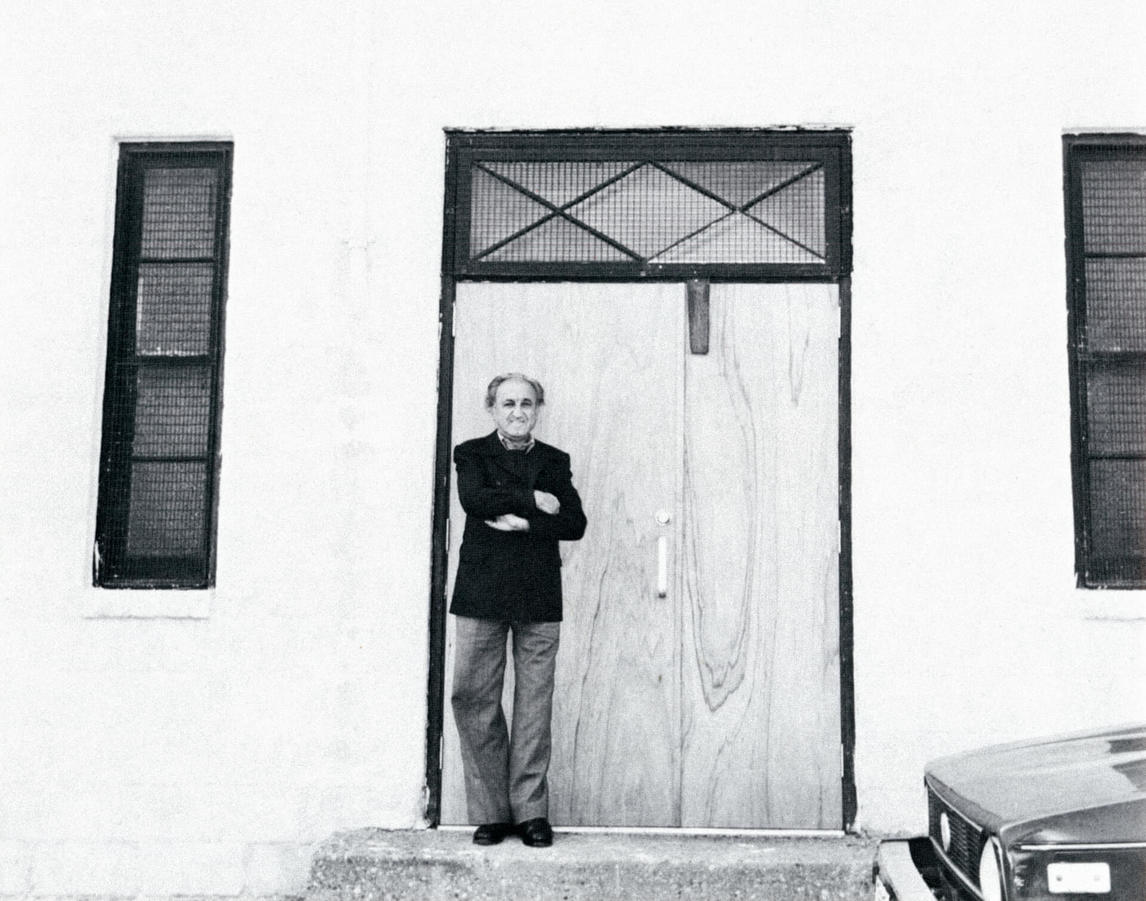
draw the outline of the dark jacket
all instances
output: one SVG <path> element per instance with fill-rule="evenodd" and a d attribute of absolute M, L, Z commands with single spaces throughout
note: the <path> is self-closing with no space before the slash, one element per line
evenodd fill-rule
<path fill-rule="evenodd" d="M 506 451 L 495 431 L 486 436 L 459 444 L 454 451 L 458 493 L 466 518 L 450 612 L 460 616 L 523 622 L 553 622 L 562 620 L 561 564 L 559 541 L 580 540 L 587 525 L 579 496 L 572 483 L 569 454 L 537 440 L 528 453 Z M 486 525 L 485 521 L 510 512 L 530 521 L 529 531 L 501 531 Z M 534 490 L 552 493 L 560 501 L 560 511 L 554 516 L 535 507 Z"/>

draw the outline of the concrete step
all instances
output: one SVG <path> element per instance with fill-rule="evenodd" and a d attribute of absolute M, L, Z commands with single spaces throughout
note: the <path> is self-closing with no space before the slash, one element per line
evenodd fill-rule
<path fill-rule="evenodd" d="M 857 836 L 792 838 L 752 835 L 700 835 L 558 831 L 554 845 L 547 849 L 528 848 L 515 838 L 490 848 L 472 845 L 471 830 L 447 829 L 412 831 L 369 829 L 337 834 L 320 846 L 313 859 L 307 901 L 374 901 L 378 899 L 570 899 L 774 899 L 780 901 L 866 901 L 872 897 L 871 870 L 876 840 Z"/>

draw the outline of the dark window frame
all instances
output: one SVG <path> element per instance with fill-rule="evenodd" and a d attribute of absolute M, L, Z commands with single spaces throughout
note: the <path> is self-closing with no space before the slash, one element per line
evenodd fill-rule
<path fill-rule="evenodd" d="M 1087 252 L 1085 241 L 1082 174 L 1082 164 L 1093 161 L 1136 160 L 1146 163 L 1146 134 L 1068 134 L 1063 136 L 1064 182 L 1066 241 L 1069 379 L 1071 404 L 1072 468 L 1076 585 L 1084 589 L 1146 589 L 1146 546 L 1135 556 L 1103 554 L 1096 537 L 1096 513 L 1092 505 L 1091 462 L 1103 459 L 1146 459 L 1146 454 L 1122 454 L 1106 455 L 1092 451 L 1089 401 L 1092 373 L 1126 367 L 1146 369 L 1146 350 L 1091 350 L 1087 335 L 1087 259 L 1146 258 L 1146 251 L 1125 253 Z"/>
<path fill-rule="evenodd" d="M 601 281 L 654 280 L 679 281 L 697 277 L 725 281 L 788 282 L 802 281 L 837 282 L 851 272 L 850 195 L 850 133 L 834 130 L 805 130 L 731 129 L 693 131 L 691 130 L 577 130 L 545 132 L 447 131 L 447 233 L 443 255 L 443 275 L 463 280 L 597 280 Z M 656 164 L 675 160 L 746 161 L 784 160 L 797 151 L 801 160 L 816 161 L 824 168 L 826 251 L 824 263 L 747 263 L 525 262 L 470 260 L 469 254 L 470 179 L 468 175 L 474 163 L 505 161 L 635 161 Z"/>
<path fill-rule="evenodd" d="M 199 589 L 212 587 L 215 582 L 219 452 L 222 401 L 224 317 L 229 248 L 229 229 L 233 147 L 231 142 L 120 143 L 109 307 L 93 575 L 93 585 L 104 588 Z M 130 556 L 126 550 L 133 461 L 147 456 L 133 454 L 132 444 L 137 416 L 132 375 L 144 367 L 172 369 L 188 365 L 202 367 L 211 380 L 205 451 L 191 456 L 203 460 L 207 472 L 202 514 L 203 535 L 199 554 L 176 556 Z M 153 262 L 211 263 L 210 328 L 205 354 L 138 353 L 136 349 L 137 298 L 140 264 L 145 262 L 142 251 L 144 173 L 151 168 L 212 168 L 216 173 L 213 253 L 209 259 L 156 258 Z M 175 453 L 160 457 L 167 460 L 179 458 Z"/>

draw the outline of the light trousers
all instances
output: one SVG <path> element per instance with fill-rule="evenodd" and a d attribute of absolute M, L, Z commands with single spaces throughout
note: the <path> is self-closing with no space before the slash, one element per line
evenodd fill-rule
<path fill-rule="evenodd" d="M 548 815 L 548 770 L 550 761 L 552 704 L 556 658 L 559 642 L 560 622 L 516 623 L 456 616 L 454 671 L 451 701 L 460 741 L 468 814 L 471 824 L 519 822 Z M 511 730 L 507 723 L 501 701 L 506 663 L 507 636 L 512 632 L 515 686 Z"/>

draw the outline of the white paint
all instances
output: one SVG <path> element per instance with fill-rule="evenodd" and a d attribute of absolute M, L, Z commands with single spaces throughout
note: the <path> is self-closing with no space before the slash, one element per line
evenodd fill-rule
<path fill-rule="evenodd" d="M 6 892 L 163 891 L 156 858 L 188 894 L 255 885 L 261 891 L 298 890 L 305 848 L 339 828 L 419 825 L 422 787 L 444 127 L 854 125 L 853 497 L 859 826 L 890 831 L 922 827 L 920 772 L 926 758 L 992 741 L 1141 717 L 1146 708 L 1146 595 L 1094 593 L 1073 588 L 1060 137 L 1064 130 L 1146 128 L 1146 85 L 1140 76 L 1146 14 L 1139 2 L 895 3 L 521 3 L 290 3 L 104 4 L 7 2 L 2 41 L 0 331 L 0 635 L 0 839 Z M 209 136 L 235 140 L 217 587 L 213 593 L 113 598 L 90 587 L 117 140 Z"/>

